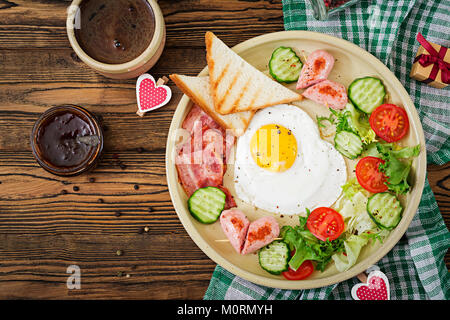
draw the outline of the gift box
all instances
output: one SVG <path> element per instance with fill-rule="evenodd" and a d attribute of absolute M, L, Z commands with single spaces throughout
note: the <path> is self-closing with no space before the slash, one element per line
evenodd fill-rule
<path fill-rule="evenodd" d="M 449 84 L 450 76 L 450 49 L 428 41 L 419 33 L 417 39 L 421 45 L 419 48 L 411 70 L 410 77 L 422 82 L 430 85 L 436 88 L 444 88 Z"/>

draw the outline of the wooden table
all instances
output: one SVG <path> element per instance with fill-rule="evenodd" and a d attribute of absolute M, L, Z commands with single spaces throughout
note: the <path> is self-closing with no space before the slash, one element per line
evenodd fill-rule
<path fill-rule="evenodd" d="M 136 114 L 135 80 L 119 81 L 104 78 L 82 63 L 74 53 L 66 37 L 65 22 L 68 0 L 0 0 L 0 289 L 0 298 L 77 298 L 202 299 L 215 265 L 192 241 L 179 221 L 171 203 L 166 182 L 164 161 L 166 138 L 173 113 L 182 94 L 171 82 L 173 97 L 169 105 L 140 118 Z M 155 78 L 172 73 L 195 75 L 205 66 L 204 33 L 210 29 L 231 46 L 258 35 L 283 30 L 281 1 L 194 0 L 186 1 L 161 0 L 160 4 L 167 23 L 167 45 L 159 62 L 151 71 Z M 29 136 L 33 124 L 42 112 L 52 106 L 68 103 L 81 105 L 103 118 L 106 134 L 105 154 L 98 167 L 91 173 L 71 178 L 54 177 L 39 167 L 30 151 Z M 450 224 L 450 165 L 429 167 L 429 179 L 447 224 Z M 67 267 L 73 264 L 81 267 L 81 289 L 67 290 Z M 447 253 L 446 262 L 450 266 L 450 257 Z"/>

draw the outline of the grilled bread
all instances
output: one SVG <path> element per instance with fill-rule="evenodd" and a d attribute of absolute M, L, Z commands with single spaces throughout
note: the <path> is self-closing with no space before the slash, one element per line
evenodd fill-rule
<path fill-rule="evenodd" d="M 211 32 L 207 32 L 205 36 L 207 53 L 207 61 L 209 70 L 210 86 L 211 94 L 213 99 L 215 111 L 223 115 L 246 111 L 253 111 L 270 106 L 295 101 L 302 100 L 302 95 L 290 90 L 267 76 L 248 63 L 226 45 Z"/>
<path fill-rule="evenodd" d="M 231 130 L 235 136 L 241 136 L 245 131 L 254 113 L 253 111 L 239 112 L 227 115 L 222 115 L 215 111 L 213 100 L 210 91 L 210 82 L 208 76 L 198 77 L 187 76 L 175 74 L 169 75 L 172 81 L 196 104 L 200 107 L 219 124 L 222 128 Z"/>

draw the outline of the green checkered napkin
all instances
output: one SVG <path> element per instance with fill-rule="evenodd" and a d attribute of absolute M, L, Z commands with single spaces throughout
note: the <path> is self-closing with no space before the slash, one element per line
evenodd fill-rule
<path fill-rule="evenodd" d="M 450 160 L 450 87 L 443 89 L 437 89 L 409 78 L 409 73 L 419 45 L 416 40 L 417 33 L 421 32 L 427 40 L 450 48 L 450 0 L 385 0 L 363 1 L 331 17 L 325 22 L 316 21 L 313 17 L 312 8 L 302 0 L 283 0 L 285 30 L 308 30 L 326 33 L 349 40 L 375 55 L 393 71 L 409 93 L 414 102 L 422 122 L 426 140 L 427 162 L 442 165 Z M 400 241 L 377 265 L 386 275 L 390 282 L 391 299 L 450 299 L 450 275 L 444 262 L 444 256 L 450 246 L 450 234 L 445 225 L 428 181 L 426 182 L 419 208 L 405 235 Z M 360 281 L 355 278 L 328 287 L 299 291 L 283 290 L 260 286 L 242 279 L 217 266 L 204 299 L 351 299 L 351 287 Z"/>

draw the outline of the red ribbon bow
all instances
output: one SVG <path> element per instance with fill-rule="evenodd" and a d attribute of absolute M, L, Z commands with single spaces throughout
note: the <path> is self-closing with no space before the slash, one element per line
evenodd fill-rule
<path fill-rule="evenodd" d="M 450 63 L 445 62 L 444 58 L 448 49 L 442 45 L 439 52 L 435 50 L 431 44 L 423 37 L 421 33 L 418 33 L 417 38 L 418 41 L 424 48 L 429 54 L 422 54 L 416 57 L 415 62 L 419 62 L 421 66 L 426 67 L 432 64 L 434 65 L 427 81 L 425 82 L 430 82 L 435 80 L 440 69 L 441 72 L 441 78 L 443 83 L 450 84 Z"/>

